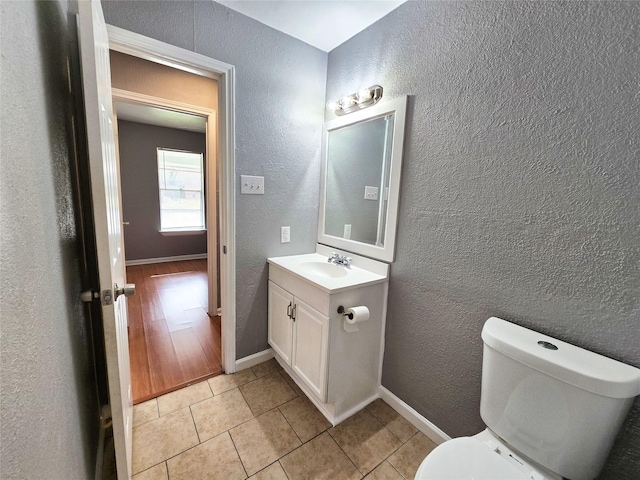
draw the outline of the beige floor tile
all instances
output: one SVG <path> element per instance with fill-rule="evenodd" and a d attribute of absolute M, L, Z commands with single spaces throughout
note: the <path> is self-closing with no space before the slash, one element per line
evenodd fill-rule
<path fill-rule="evenodd" d="M 278 409 L 266 413 L 229 431 L 248 475 L 252 475 L 285 455 L 300 445 L 300 441 Z"/>
<path fill-rule="evenodd" d="M 167 461 L 168 469 L 171 480 L 209 480 L 222 479 L 229 480 L 246 478 L 246 474 L 228 432 L 224 433 L 205 442 Z"/>
<path fill-rule="evenodd" d="M 384 425 L 404 443 L 410 439 L 418 430 L 397 412 L 382 400 L 378 399 L 366 408 L 374 417 Z"/>
<path fill-rule="evenodd" d="M 199 443 L 197 433 L 188 407 L 138 426 L 133 429 L 133 450 L 132 473 L 136 474 L 153 466 Z"/>
<path fill-rule="evenodd" d="M 290 401 L 278 407 L 300 439 L 304 443 L 331 427 L 331 425 L 315 406 L 307 397 L 303 395 Z"/>
<path fill-rule="evenodd" d="M 133 427 L 140 425 L 154 419 L 158 418 L 158 408 L 156 398 L 148 401 L 133 406 Z"/>
<path fill-rule="evenodd" d="M 363 474 L 366 475 L 398 448 L 402 445 L 401 441 L 379 422 L 375 417 L 365 410 L 362 410 L 335 427 L 329 430 L 330 434 Z"/>
<path fill-rule="evenodd" d="M 238 387 L 255 416 L 260 415 L 296 397 L 295 393 L 290 387 L 284 378 L 278 372 L 274 372 L 247 384 Z"/>
<path fill-rule="evenodd" d="M 132 477 L 132 480 L 168 480 L 168 475 L 165 461 Z"/>
<path fill-rule="evenodd" d="M 200 440 L 202 442 L 218 435 L 229 429 L 249 420 L 253 418 L 253 415 L 238 388 L 225 392 L 190 406 Z"/>
<path fill-rule="evenodd" d="M 280 373 L 297 395 L 304 395 L 303 391 L 300 388 L 290 376 L 283 370 L 281 370 Z"/>
<path fill-rule="evenodd" d="M 388 458 L 390 464 L 407 479 L 413 479 L 419 466 L 424 459 L 437 445 L 423 434 L 419 432 L 392 455 Z"/>
<path fill-rule="evenodd" d="M 358 470 L 335 442 L 328 433 L 324 433 L 284 457 L 280 461 L 287 475 L 290 480 L 306 479 L 323 480 L 343 480 L 360 479 L 362 476 Z"/>
<path fill-rule="evenodd" d="M 207 381 L 201 382 L 158 397 L 158 409 L 161 417 L 162 416 L 185 407 L 203 400 L 212 396 L 211 390 Z"/>
<path fill-rule="evenodd" d="M 364 479 L 371 480 L 404 480 L 404 477 L 396 470 L 388 461 L 384 461 L 370 473 Z"/>
<path fill-rule="evenodd" d="M 251 369 L 249 368 L 233 374 L 227 375 L 225 374 L 219 375 L 208 380 L 209 385 L 214 395 L 216 395 L 232 389 L 256 379 L 257 378 Z"/>
<path fill-rule="evenodd" d="M 279 462 L 272 463 L 273 464 L 250 477 L 250 479 L 255 480 L 288 480 L 288 478 Z"/>
<path fill-rule="evenodd" d="M 251 368 L 255 375 L 259 378 L 276 371 L 282 370 L 282 368 L 275 359 L 271 359 L 267 361 L 259 364 L 252 367 Z"/>

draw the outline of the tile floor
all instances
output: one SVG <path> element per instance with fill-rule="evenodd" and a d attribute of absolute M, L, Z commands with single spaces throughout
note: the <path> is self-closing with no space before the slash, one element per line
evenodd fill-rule
<path fill-rule="evenodd" d="M 251 478 L 257 480 L 331 479 L 412 480 L 421 461 L 436 445 L 381 400 L 376 401 L 339 425 L 333 428 L 273 359 L 232 375 L 222 375 L 134 406 L 133 453 L 133 480 L 222 479 L 226 480 Z"/>

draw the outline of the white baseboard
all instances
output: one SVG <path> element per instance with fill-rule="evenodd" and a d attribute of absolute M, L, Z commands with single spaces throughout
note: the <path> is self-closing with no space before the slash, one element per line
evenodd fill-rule
<path fill-rule="evenodd" d="M 207 252 L 202 254 L 196 254 L 175 256 L 165 257 L 152 258 L 133 260 L 125 260 L 125 266 L 145 265 L 148 264 L 163 263 L 177 261 L 181 261 L 201 259 L 207 259 Z"/>
<path fill-rule="evenodd" d="M 437 444 L 440 444 L 452 439 L 439 428 L 383 386 L 380 386 L 380 397 L 390 406 L 425 435 Z"/>
<path fill-rule="evenodd" d="M 236 360 L 235 364 L 235 368 L 236 372 L 242 370 L 246 369 L 275 357 L 274 351 L 270 348 L 268 349 L 248 356 L 240 359 Z"/>

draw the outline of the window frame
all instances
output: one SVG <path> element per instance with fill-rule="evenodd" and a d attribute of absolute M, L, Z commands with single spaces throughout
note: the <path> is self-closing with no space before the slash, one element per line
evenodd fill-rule
<path fill-rule="evenodd" d="M 166 236 L 203 234 L 207 231 L 206 218 L 206 211 L 205 188 L 206 181 L 205 176 L 205 153 L 201 152 L 186 150 L 163 147 L 157 147 L 156 158 L 156 166 L 158 191 L 159 211 L 159 233 Z M 198 190 L 188 189 L 162 188 L 160 170 L 166 172 L 166 168 L 160 166 L 160 160 L 162 152 L 171 152 L 182 153 L 200 156 L 200 206 L 201 226 L 178 227 L 164 228 L 162 222 L 162 195 L 163 191 L 175 192 L 179 191 L 198 192 Z"/>

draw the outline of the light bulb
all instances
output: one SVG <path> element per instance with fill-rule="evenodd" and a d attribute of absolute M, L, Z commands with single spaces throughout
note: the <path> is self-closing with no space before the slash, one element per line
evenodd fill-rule
<path fill-rule="evenodd" d="M 372 93 L 370 89 L 368 88 L 359 90 L 357 95 L 357 99 L 358 103 L 361 103 L 371 99 L 372 98 L 372 94 Z"/>
<path fill-rule="evenodd" d="M 346 108 L 351 106 L 355 104 L 355 99 L 353 95 L 349 95 L 342 98 L 341 102 L 342 108 Z"/>
<path fill-rule="evenodd" d="M 327 110 L 332 111 L 334 111 L 339 107 L 338 102 L 334 101 L 328 101 L 326 105 Z"/>

